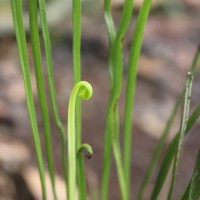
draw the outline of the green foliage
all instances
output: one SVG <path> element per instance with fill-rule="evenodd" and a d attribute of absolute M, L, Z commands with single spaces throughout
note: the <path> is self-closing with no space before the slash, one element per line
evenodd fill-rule
<path fill-rule="evenodd" d="M 37 0 L 29 0 L 29 5 L 28 3 L 29 10 L 30 30 L 30 34 L 32 49 L 34 61 L 34 65 L 36 77 L 37 88 L 39 101 L 42 114 L 43 123 L 44 127 L 44 132 L 46 148 L 48 168 L 52 186 L 55 200 L 57 199 L 57 196 L 55 186 L 54 164 L 53 161 L 52 148 L 51 135 L 50 122 L 48 108 L 45 92 L 44 85 L 42 67 L 42 60 L 40 46 L 39 30 L 38 26 L 37 15 Z"/>
<path fill-rule="evenodd" d="M 15 1 L 17 0 L 12 0 L 11 2 L 13 19 L 16 36 L 20 59 L 22 72 L 23 76 L 25 89 L 26 93 L 26 98 L 27 104 L 33 135 L 33 137 L 36 153 L 40 177 L 42 189 L 43 200 L 46 200 L 46 185 L 45 180 L 44 167 L 42 153 L 39 134 L 34 103 L 34 101 L 31 84 L 30 71 L 28 58 L 25 33 L 23 21 L 22 5 L 22 1 L 21 0 Z"/>
<path fill-rule="evenodd" d="M 56 95 L 54 79 L 53 64 L 52 54 L 50 37 L 47 20 L 46 17 L 46 7 L 45 0 L 37 0 L 39 9 L 41 26 L 43 39 L 44 43 L 46 59 L 46 64 L 48 77 L 48 81 L 50 92 L 52 106 L 54 119 L 60 132 L 61 143 L 61 147 L 62 163 L 65 179 L 66 187 L 66 192 L 67 190 L 67 168 L 66 149 L 66 144 L 65 129 L 59 117 L 56 100 Z"/>
<path fill-rule="evenodd" d="M 57 194 L 55 184 L 54 164 L 52 152 L 51 131 L 49 112 L 44 86 L 40 37 L 38 24 L 41 24 L 42 37 L 44 45 L 49 88 L 54 120 L 60 132 L 62 162 L 64 175 L 66 186 L 66 195 L 68 200 L 75 200 L 77 192 L 79 200 L 87 200 L 86 180 L 82 152 L 89 159 L 93 154 L 91 146 L 87 144 L 82 144 L 81 111 L 81 99 L 89 99 L 92 95 L 92 87 L 87 81 L 81 81 L 81 55 L 80 51 L 81 43 L 81 0 L 73 0 L 72 8 L 73 24 L 73 58 L 74 86 L 69 100 L 68 115 L 68 127 L 67 138 L 65 129 L 59 117 L 56 100 L 56 93 L 54 79 L 53 62 L 50 37 L 46 15 L 46 5 L 45 0 L 29 0 L 29 11 L 30 33 L 39 103 L 43 122 L 47 164 L 54 196 L 54 200 L 57 200 Z M 123 79 L 123 43 L 132 15 L 134 4 L 134 0 L 125 0 L 119 24 L 117 27 L 114 23 L 111 6 L 111 0 L 104 0 L 104 12 L 109 41 L 109 52 L 108 67 L 110 83 L 110 94 L 107 111 L 106 123 L 102 178 L 101 183 L 101 200 L 107 200 L 109 193 L 109 180 L 112 156 L 114 156 L 121 195 L 121 200 L 127 200 L 131 199 L 130 195 L 131 159 L 132 119 L 136 85 L 138 63 L 140 55 L 144 31 L 151 7 L 152 0 L 144 0 L 139 11 L 134 29 L 129 57 L 124 110 L 123 129 L 123 149 L 121 149 L 119 138 L 120 134 L 120 123 L 118 103 L 121 96 L 121 92 Z M 173 161 L 173 171 L 171 185 L 168 198 L 170 200 L 173 194 L 173 190 L 175 185 L 180 154 L 184 138 L 200 116 L 200 105 L 198 105 L 189 118 L 189 112 L 190 98 L 192 87 L 193 74 L 195 73 L 200 55 L 200 49 L 198 49 L 193 62 L 187 79 L 186 86 L 177 100 L 164 130 L 153 153 L 142 182 L 137 198 L 138 200 L 142 200 L 147 186 L 155 169 L 161 151 L 165 143 L 179 108 L 184 98 L 184 107 L 182 121 L 180 129 L 168 146 L 162 161 L 152 194 L 150 199 L 156 200 L 161 190 Z M 25 88 L 27 104 L 33 135 L 40 177 L 43 196 L 43 200 L 47 199 L 43 160 L 37 121 L 31 85 L 30 72 L 26 42 L 26 38 L 23 21 L 22 4 L 21 0 L 12 0 L 12 12 L 18 48 Z M 184 194 L 181 199 L 197 200 L 200 195 L 199 189 L 200 181 L 200 153 L 198 153 L 193 175 Z"/>
<path fill-rule="evenodd" d="M 189 183 L 187 188 L 182 198 L 180 199 L 183 200 L 198 200 L 200 197 L 200 151 L 199 151 L 197 156 L 195 166 L 194 168 L 192 177 L 190 182 Z"/>
<path fill-rule="evenodd" d="M 171 200 L 174 187 L 178 168 L 178 163 L 180 156 L 181 150 L 183 143 L 184 137 L 186 133 L 187 126 L 189 113 L 190 109 L 190 101 L 192 89 L 193 78 L 193 74 L 190 72 L 188 72 L 186 86 L 185 91 L 184 106 L 182 119 L 180 131 L 178 139 L 177 148 L 176 152 L 175 153 L 173 168 L 173 171 L 171 183 L 170 190 L 168 194 L 168 200 Z"/>
<path fill-rule="evenodd" d="M 77 163 L 76 154 L 76 140 L 75 121 L 75 112 L 76 98 L 78 93 L 80 97 L 85 100 L 89 99 L 92 95 L 92 88 L 90 84 L 84 81 L 80 81 L 82 82 L 78 82 L 74 87 L 71 93 L 68 110 L 68 198 L 69 200 L 73 200 L 75 199 L 76 187 L 76 165 L 77 167 L 76 161 Z M 81 147 L 88 149 L 88 152 L 91 152 L 91 148 L 85 145 Z"/>
<path fill-rule="evenodd" d="M 157 177 L 156 181 L 152 194 L 151 198 L 152 200 L 157 199 L 165 180 L 172 162 L 174 158 L 177 148 L 179 132 L 178 132 L 173 139 L 169 145 L 167 149 L 164 157 L 159 171 Z M 191 115 L 188 120 L 187 125 L 184 136 L 187 134 L 188 134 L 189 130 L 193 127 L 195 123 L 198 119 L 200 115 L 200 106 L 197 106 L 196 108 Z M 193 62 L 190 69 L 192 72 L 194 74 L 197 68 L 198 61 L 200 57 L 200 49 L 197 49 L 197 51 L 193 60 Z M 182 97 L 180 98 L 183 98 L 183 94 L 185 93 L 185 89 L 184 88 L 181 94 Z M 162 137 L 164 136 L 161 136 L 160 140 L 162 140 Z"/>
<path fill-rule="evenodd" d="M 115 28 L 114 23 L 112 18 L 111 7 L 111 0 L 104 0 L 105 17 L 109 38 L 109 66 L 110 86 L 111 90 L 107 114 L 106 126 L 105 147 L 104 153 L 103 172 L 101 194 L 101 198 L 106 200 L 108 197 L 108 191 L 109 177 L 111 158 L 111 153 L 112 149 L 111 146 L 113 146 L 113 151 L 116 163 L 120 186 L 122 199 L 129 199 L 130 187 L 130 168 L 131 146 L 131 140 L 132 108 L 134 96 L 135 85 L 132 81 L 136 80 L 136 75 L 137 63 L 139 58 L 141 47 L 144 29 L 148 16 L 151 5 L 151 0 L 145 0 L 142 5 L 137 21 L 135 28 L 129 62 L 128 69 L 126 96 L 124 127 L 124 153 L 123 151 L 124 163 L 122 159 L 122 155 L 119 143 L 119 126 L 118 105 L 118 101 L 120 97 L 121 93 L 122 82 L 123 72 L 123 41 L 132 15 L 133 5 L 133 0 L 126 0 L 123 9 L 122 14 L 118 28 Z"/>
<path fill-rule="evenodd" d="M 184 95 L 184 89 L 183 91 L 179 97 L 177 99 L 171 113 L 169 118 L 164 129 L 158 142 L 157 143 L 155 148 L 152 154 L 151 158 L 144 175 L 141 186 L 139 190 L 137 199 L 140 200 L 142 200 L 145 192 L 145 190 L 149 182 L 156 165 L 161 151 L 165 143 L 166 139 L 169 134 L 170 130 L 171 129 L 177 113 L 183 99 Z"/>

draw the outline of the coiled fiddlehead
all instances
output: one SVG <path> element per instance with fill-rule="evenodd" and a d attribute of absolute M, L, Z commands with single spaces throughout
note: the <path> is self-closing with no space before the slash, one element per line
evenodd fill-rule
<path fill-rule="evenodd" d="M 75 198 L 76 178 L 76 138 L 75 119 L 75 108 L 77 93 L 81 98 L 81 99 L 85 100 L 89 99 L 92 95 L 93 92 L 92 87 L 88 82 L 84 81 L 79 81 L 74 87 L 71 93 L 68 110 L 68 167 L 68 199 L 70 200 L 74 200 Z M 82 147 L 86 148 L 83 146 L 82 146 Z"/>
<path fill-rule="evenodd" d="M 92 147 L 88 144 L 81 144 L 77 152 L 77 160 L 80 155 L 81 157 L 82 152 L 86 158 L 89 159 L 93 156 L 93 152 Z"/>

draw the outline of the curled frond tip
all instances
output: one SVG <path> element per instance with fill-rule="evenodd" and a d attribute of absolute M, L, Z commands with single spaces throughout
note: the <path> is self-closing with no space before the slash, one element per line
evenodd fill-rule
<path fill-rule="evenodd" d="M 93 156 L 93 152 L 92 147 L 88 144 L 81 144 L 81 145 L 78 150 L 77 153 L 77 157 L 80 153 L 84 153 L 84 156 L 89 159 Z"/>

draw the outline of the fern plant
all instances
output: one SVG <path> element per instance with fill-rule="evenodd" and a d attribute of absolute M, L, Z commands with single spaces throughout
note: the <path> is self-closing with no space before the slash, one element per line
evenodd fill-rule
<path fill-rule="evenodd" d="M 86 177 L 84 167 L 84 163 L 82 152 L 86 152 L 86 157 L 90 158 L 93 154 L 92 147 L 88 144 L 82 144 L 81 109 L 81 99 L 89 99 L 92 94 L 92 86 L 81 78 L 81 55 L 80 51 L 81 43 L 81 0 L 72 0 L 73 40 L 73 62 L 74 84 L 69 101 L 68 114 L 68 127 L 67 134 L 64 126 L 59 117 L 56 99 L 56 93 L 54 79 L 53 61 L 50 37 L 46 15 L 46 4 L 45 0 L 29 0 L 28 4 L 31 46 L 33 55 L 38 97 L 43 122 L 46 154 L 47 160 L 47 166 L 50 178 L 54 200 L 59 200 L 56 188 L 54 162 L 52 153 L 51 132 L 51 126 L 49 114 L 49 110 L 53 109 L 53 116 L 60 133 L 62 164 L 64 177 L 66 188 L 66 199 L 71 200 L 76 200 L 76 191 L 80 200 L 87 200 Z M 114 156 L 121 195 L 120 199 L 127 200 L 134 198 L 130 196 L 131 186 L 130 182 L 131 172 L 131 149 L 132 127 L 132 119 L 136 86 L 138 60 L 140 56 L 144 30 L 150 11 L 152 0 L 144 0 L 138 13 L 133 35 L 131 47 L 129 54 L 128 70 L 126 81 L 126 91 L 124 109 L 124 119 L 119 119 L 119 113 L 118 102 L 121 95 L 123 76 L 123 49 L 124 45 L 123 42 L 132 16 L 134 4 L 134 0 L 125 0 L 119 24 L 117 27 L 115 24 L 112 15 L 112 11 L 111 0 L 104 0 L 104 7 L 105 19 L 109 41 L 109 51 L 108 68 L 110 84 L 110 95 L 107 110 L 103 165 L 100 200 L 105 200 L 109 199 L 109 181 L 112 153 Z M 194 78 L 200 55 L 200 48 L 198 48 L 188 75 L 184 89 L 177 100 L 164 130 L 153 153 L 137 196 L 138 200 L 144 199 L 144 194 L 153 172 L 158 161 L 159 156 L 173 123 L 179 107 L 183 102 L 184 108 L 180 130 L 169 144 L 164 156 L 150 199 L 155 200 L 157 199 L 165 181 L 170 167 L 173 162 L 173 170 L 170 188 L 167 199 L 172 200 L 178 167 L 179 160 L 184 138 L 188 133 L 198 119 L 200 114 L 200 105 L 198 105 L 191 115 L 189 115 L 190 101 L 193 79 Z M 22 0 L 11 0 L 12 12 L 21 66 L 26 94 L 26 100 L 30 118 L 37 161 L 41 184 L 43 200 L 48 200 L 47 196 L 44 163 L 41 147 L 33 95 L 30 76 L 30 67 L 28 57 L 23 14 L 22 8 L 23 4 Z M 200 196 L 199 188 L 200 178 L 200 158 L 198 153 L 195 165 L 193 175 L 185 191 L 181 196 L 180 199 L 198 200 Z M 44 86 L 42 59 L 39 25 L 41 26 L 42 37 L 44 46 L 49 89 L 51 100 L 51 108 L 48 107 Z M 123 121 L 123 148 L 121 147 L 119 139 L 120 133 L 120 121 Z"/>

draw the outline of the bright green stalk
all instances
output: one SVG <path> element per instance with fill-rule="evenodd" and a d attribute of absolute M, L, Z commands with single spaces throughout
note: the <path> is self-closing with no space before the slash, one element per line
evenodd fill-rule
<path fill-rule="evenodd" d="M 27 106 L 28 108 L 30 120 L 33 136 L 36 153 L 37 160 L 38 164 L 40 179 L 42 188 L 42 192 L 43 200 L 47 200 L 46 193 L 46 188 L 45 177 L 43 161 L 42 153 L 39 134 L 36 115 L 35 111 L 33 94 L 32 91 L 30 73 L 28 57 L 26 43 L 26 39 L 24 26 L 23 21 L 22 6 L 22 2 L 21 0 L 15 1 L 17 0 L 12 0 L 11 3 L 14 26 L 16 34 L 18 49 L 22 70 L 26 95 Z"/>
<path fill-rule="evenodd" d="M 168 195 L 168 200 L 171 200 L 174 187 L 176 179 L 177 172 L 179 159 L 180 158 L 180 154 L 184 138 L 186 132 L 188 119 L 189 115 L 190 105 L 190 101 L 192 89 L 193 77 L 193 75 L 190 71 L 187 76 L 186 88 L 185 93 L 184 107 L 182 121 L 181 125 L 179 138 L 178 143 L 178 145 L 174 161 L 172 177 L 170 189 Z"/>
<path fill-rule="evenodd" d="M 130 176 L 131 178 L 130 171 L 131 152 L 132 128 L 132 117 L 134 101 L 136 85 L 137 69 L 138 62 L 140 54 L 144 30 L 149 14 L 152 2 L 152 0 L 144 0 L 141 8 L 139 14 L 136 24 L 130 53 L 129 58 L 128 70 L 127 75 L 127 81 L 126 90 L 125 103 L 124 124 L 124 163 L 127 182 L 127 187 L 131 186 L 130 185 Z M 130 190 L 130 188 L 127 189 Z"/>
<path fill-rule="evenodd" d="M 137 199 L 140 200 L 142 200 L 145 192 L 145 190 L 150 179 L 159 157 L 161 151 L 172 126 L 177 113 L 184 96 L 184 92 L 182 92 L 180 96 L 177 99 L 173 108 L 170 116 L 168 120 L 165 128 L 154 150 L 150 161 L 146 171 L 139 191 Z"/>
<path fill-rule="evenodd" d="M 80 55 L 81 41 L 81 0 L 73 0 L 73 66 L 74 80 L 75 84 L 79 82 L 81 78 L 81 59 Z"/>
<path fill-rule="evenodd" d="M 57 196 L 55 186 L 54 161 L 53 163 L 52 147 L 51 136 L 50 122 L 48 108 L 45 92 L 43 78 L 42 66 L 42 62 L 40 46 L 40 41 L 38 29 L 37 6 L 37 0 L 29 0 L 28 7 L 29 5 L 29 12 L 30 30 L 30 34 L 32 49 L 33 54 L 35 71 L 36 77 L 37 88 L 39 100 L 40 108 L 41 109 L 44 128 L 45 143 L 46 147 L 47 159 L 47 163 L 53 192 L 54 198 L 56 200 Z"/>
<path fill-rule="evenodd" d="M 46 17 L 46 9 L 45 0 L 38 0 L 39 4 L 40 17 L 42 32 L 44 42 L 46 59 L 47 70 L 49 87 L 50 90 L 51 100 L 53 111 L 54 121 L 55 119 L 56 124 L 58 127 L 60 132 L 61 142 L 62 159 L 62 163 L 64 174 L 66 185 L 66 192 L 67 190 L 67 167 L 66 150 L 66 146 L 65 129 L 59 117 L 56 101 L 56 95 L 53 71 L 52 54 L 50 38 L 47 20 Z"/>
<path fill-rule="evenodd" d="M 110 98 L 109 102 L 107 114 L 106 119 L 105 141 L 104 148 L 103 167 L 101 186 L 101 200 L 107 200 L 108 196 L 108 191 L 109 181 L 111 162 L 111 154 L 112 146 L 111 137 L 110 128 L 112 121 L 112 114 L 113 116 L 111 104 L 111 100 Z M 111 0 L 104 0 L 104 14 L 107 27 L 108 34 L 109 38 L 109 65 L 110 85 L 112 85 L 113 80 L 113 76 L 111 58 L 111 51 L 113 43 L 115 36 L 115 29 L 114 24 L 111 13 Z"/>
<path fill-rule="evenodd" d="M 79 94 L 81 98 L 85 100 L 89 99 L 92 95 L 92 88 L 90 84 L 84 81 L 81 81 L 75 85 L 71 93 L 68 110 L 68 196 L 69 200 L 75 200 L 76 184 L 76 151 L 77 153 L 76 146 L 76 139 L 75 120 L 75 109 L 77 94 Z"/>
<path fill-rule="evenodd" d="M 102 199 L 105 200 L 108 198 L 108 190 L 109 178 L 111 162 L 111 147 L 113 143 L 113 147 L 114 155 L 117 167 L 117 170 L 122 198 L 123 199 L 128 199 L 128 192 L 126 191 L 125 178 L 123 170 L 121 155 L 121 151 L 120 146 L 118 141 L 119 139 L 119 121 L 117 120 L 118 116 L 118 100 L 120 96 L 121 92 L 122 81 L 123 71 L 123 56 L 122 45 L 125 34 L 129 25 L 132 13 L 133 7 L 133 0 L 126 0 L 123 9 L 121 18 L 117 32 L 115 32 L 114 22 L 113 21 L 111 11 L 111 0 L 105 0 L 104 5 L 105 19 L 107 27 L 109 38 L 109 73 L 110 77 L 111 93 L 108 108 L 106 124 L 105 148 L 104 152 L 103 169 L 101 196 Z"/>
<path fill-rule="evenodd" d="M 77 84 L 80 80 L 81 82 L 81 0 L 73 0 L 73 68 L 74 80 L 74 84 Z M 84 164 L 83 157 L 79 156 L 77 160 L 77 176 L 78 184 L 79 196 L 79 200 L 86 200 L 86 196 L 84 191 L 84 187 L 86 180 L 84 171 Z M 77 139 L 76 140 L 76 148 L 79 148 L 82 138 L 81 132 L 82 126 L 82 117 L 81 102 L 79 98 L 77 98 L 76 103 L 76 135 Z"/>
<path fill-rule="evenodd" d="M 77 84 L 80 80 L 81 82 L 81 57 L 80 53 L 81 49 L 81 0 L 73 0 L 73 68 L 74 80 L 74 84 Z M 76 122 L 77 132 L 76 130 L 77 138 L 76 142 L 77 141 L 76 145 L 77 149 L 80 145 L 81 143 L 81 103 L 79 98 L 78 97 L 76 104 Z"/>

